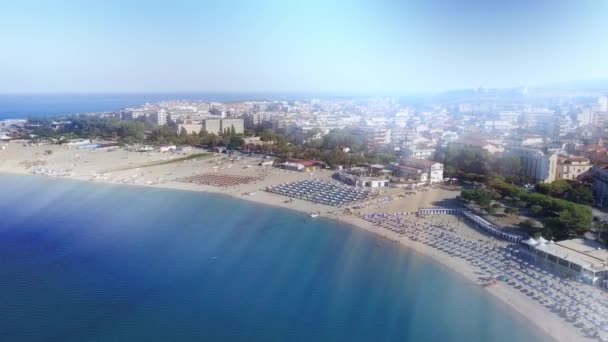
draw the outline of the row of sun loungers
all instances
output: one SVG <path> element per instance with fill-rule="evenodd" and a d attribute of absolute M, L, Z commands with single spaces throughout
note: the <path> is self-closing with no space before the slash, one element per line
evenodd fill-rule
<path fill-rule="evenodd" d="M 311 179 L 283 184 L 267 188 L 269 192 L 293 198 L 297 198 L 326 205 L 337 206 L 347 205 L 353 202 L 361 201 L 367 199 L 370 195 L 370 190 L 346 186 L 333 182 Z"/>
<path fill-rule="evenodd" d="M 485 280 L 490 279 L 512 287 L 544 306 L 552 312 L 577 328 L 586 336 L 601 341 L 608 341 L 608 300 L 604 292 L 597 288 L 561 277 L 536 264 L 533 257 L 525 252 L 517 243 L 500 247 L 489 241 L 473 240 L 462 236 L 454 231 L 454 225 L 447 220 L 440 223 L 419 218 L 410 213 L 377 213 L 360 216 L 364 219 L 378 226 L 448 254 L 453 257 L 461 258 L 479 269 L 479 274 L 486 274 Z"/>

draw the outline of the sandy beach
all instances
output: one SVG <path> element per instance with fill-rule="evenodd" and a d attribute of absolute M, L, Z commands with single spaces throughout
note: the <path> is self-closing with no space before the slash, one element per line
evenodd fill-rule
<path fill-rule="evenodd" d="M 343 208 L 319 204 L 297 199 L 291 202 L 287 197 L 266 192 L 266 188 L 280 184 L 310 179 L 330 180 L 334 171 L 320 170 L 313 173 L 289 171 L 267 166 L 259 166 L 260 157 L 243 157 L 232 160 L 225 155 L 212 154 L 198 155 L 203 151 L 195 150 L 182 153 L 132 152 L 121 149 L 110 151 L 82 150 L 65 146 L 25 146 L 15 143 L 9 143 L 0 152 L 0 173 L 34 174 L 88 181 L 218 193 L 246 200 L 308 213 L 319 212 L 321 217 L 332 219 L 363 229 L 401 244 L 407 248 L 428 256 L 464 277 L 473 284 L 479 284 L 478 269 L 466 261 L 377 226 L 361 218 L 364 214 L 377 213 L 414 212 L 420 207 L 440 206 L 454 204 L 459 193 L 458 189 L 439 187 L 407 195 L 403 189 L 387 188 L 376 192 L 373 197 L 363 202 L 351 205 L 351 213 L 347 213 Z M 521 314 L 522 318 L 530 322 L 556 341 L 590 341 L 580 331 L 544 306 L 511 287 L 499 283 L 485 289 L 507 306 Z M 498 246 L 507 244 L 496 240 L 462 222 L 453 221 L 459 234 L 471 240 L 488 242 Z M 188 182 L 184 181 L 214 174 L 231 176 L 230 181 L 250 180 L 239 184 L 223 187 Z"/>

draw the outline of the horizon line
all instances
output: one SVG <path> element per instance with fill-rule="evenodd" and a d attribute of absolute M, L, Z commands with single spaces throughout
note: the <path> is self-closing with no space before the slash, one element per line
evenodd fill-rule
<path fill-rule="evenodd" d="M 167 90 L 163 91 L 155 90 L 125 90 L 109 91 L 105 90 L 93 91 L 80 91 L 76 90 L 62 91 L 0 91 L 0 96 L 13 95 L 175 95 L 188 94 L 192 95 L 203 94 L 207 94 L 222 95 L 226 94 L 241 95 L 297 95 L 302 94 L 309 95 L 332 96 L 434 96 L 453 92 L 482 89 L 491 90 L 510 90 L 526 88 L 531 89 L 539 89 L 568 86 L 568 84 L 585 83 L 604 83 L 608 91 L 608 79 L 587 79 L 585 80 L 578 80 L 560 81 L 534 85 L 519 85 L 500 87 L 492 87 L 481 85 L 474 87 L 465 87 L 431 91 L 431 90 L 410 91 L 402 90 L 370 91 L 338 90 L 323 90 L 319 91 L 309 90 Z"/>

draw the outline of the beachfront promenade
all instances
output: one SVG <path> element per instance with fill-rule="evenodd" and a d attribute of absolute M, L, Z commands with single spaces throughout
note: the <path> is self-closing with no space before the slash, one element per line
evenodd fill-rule
<path fill-rule="evenodd" d="M 481 286 L 509 286 L 535 301 L 563 319 L 565 324 L 571 324 L 585 336 L 601 341 L 608 341 L 608 300 L 605 292 L 598 288 L 574 281 L 556 274 L 536 263 L 534 258 L 522 244 L 492 240 L 471 239 L 460 232 L 465 211 L 458 211 L 454 209 L 432 208 L 425 208 L 419 216 L 417 212 L 405 213 L 375 213 L 360 215 L 361 218 L 376 226 L 393 232 L 414 242 L 419 243 L 455 258 L 460 258 L 475 268 Z"/>

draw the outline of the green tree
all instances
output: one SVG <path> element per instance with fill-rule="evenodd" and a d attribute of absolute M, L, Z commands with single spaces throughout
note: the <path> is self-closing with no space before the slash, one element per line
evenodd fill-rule
<path fill-rule="evenodd" d="M 532 214 L 537 215 L 541 213 L 543 209 L 540 205 L 532 205 L 530 208 L 531 213 L 534 213 Z"/>
<path fill-rule="evenodd" d="M 490 155 L 484 150 L 468 148 L 453 147 L 449 147 L 444 156 L 443 161 L 446 172 L 446 176 L 456 176 L 462 180 L 464 180 L 463 176 L 468 174 L 473 175 L 483 176 L 484 178 L 492 173 L 491 160 Z M 471 178 L 470 176 L 465 178 Z"/>
<path fill-rule="evenodd" d="M 488 186 L 496 191 L 503 197 L 510 197 L 532 208 L 536 206 L 542 208 L 539 213 L 543 212 L 544 230 L 559 239 L 565 239 L 574 236 L 579 236 L 591 229 L 592 221 L 592 216 L 591 209 L 587 206 L 556 198 L 550 196 L 539 192 L 530 193 L 521 188 L 505 182 L 499 178 L 495 178 L 488 182 Z M 564 189 L 563 184 L 558 184 L 554 187 L 538 187 L 543 191 L 557 193 Z M 524 207 L 522 204 L 517 206 Z"/>
<path fill-rule="evenodd" d="M 344 129 L 333 129 L 327 134 L 323 137 L 322 148 L 325 150 L 334 150 L 338 148 L 349 147 L 352 153 L 364 151 L 366 150 L 366 142 L 367 138 L 364 132 L 353 129 L 346 128 Z"/>
<path fill-rule="evenodd" d="M 261 142 L 262 141 L 267 142 L 272 141 L 276 141 L 277 139 L 277 134 L 273 131 L 270 129 L 266 129 L 259 134 Z"/>
<path fill-rule="evenodd" d="M 540 193 L 554 197 L 564 199 L 576 203 L 589 204 L 593 204 L 593 195 L 590 186 L 573 180 L 558 180 L 551 183 L 538 184 L 535 186 L 535 190 Z"/>
<path fill-rule="evenodd" d="M 516 177 L 520 175 L 521 171 L 521 159 L 517 157 L 513 156 L 505 156 L 497 160 L 497 169 L 499 170 L 500 174 L 506 177 Z"/>

